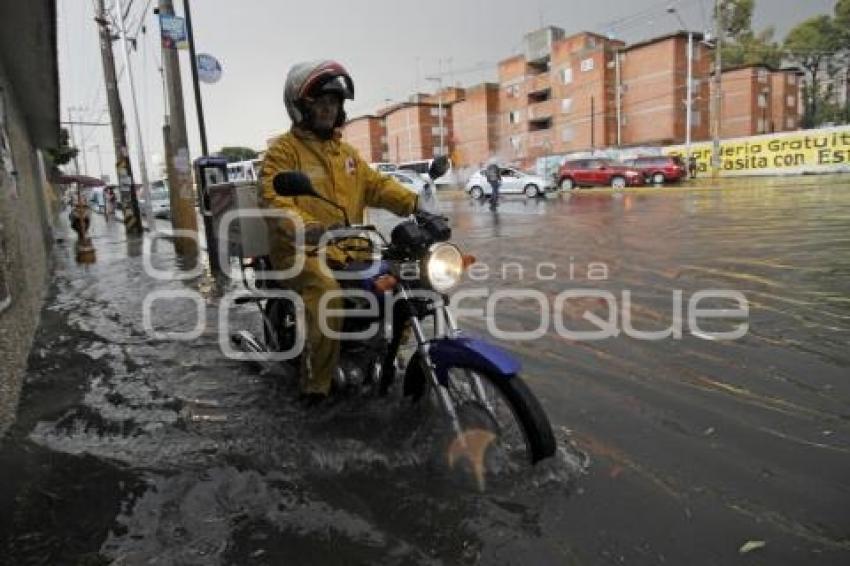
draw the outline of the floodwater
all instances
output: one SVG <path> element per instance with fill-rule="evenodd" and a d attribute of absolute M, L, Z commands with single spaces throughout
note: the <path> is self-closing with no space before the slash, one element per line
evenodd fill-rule
<path fill-rule="evenodd" d="M 762 181 L 709 190 L 586 191 L 538 200 L 505 197 L 497 213 L 467 200 L 444 200 L 443 210 L 453 221 L 456 242 L 478 258 L 479 272 L 462 289 L 486 294 L 461 306 L 483 307 L 496 291 L 537 291 L 536 299 L 504 299 L 486 316 L 464 315 L 462 325 L 476 332 L 540 330 L 532 341 L 515 334 L 497 341 L 523 359 L 524 376 L 549 413 L 559 444 L 558 457 L 519 477 L 490 477 L 482 493 L 470 478 L 446 468 L 446 434 L 440 415 L 398 399 L 350 399 L 316 413 L 296 406 L 292 387 L 221 354 L 221 294 L 239 285 L 220 288 L 205 277 L 157 280 L 145 273 L 143 246 L 125 241 L 121 225 L 94 222 L 95 264 L 76 264 L 71 239 L 57 245 L 55 278 L 32 354 L 17 421 L 0 446 L 1 487 L 0 556 L 11 564 L 620 564 L 845 563 L 850 555 L 850 349 L 850 181 L 827 177 L 771 187 Z M 702 320 L 698 329 L 688 323 L 689 300 L 703 290 L 737 291 L 746 299 L 746 317 Z M 618 336 L 600 340 L 582 340 L 562 330 L 598 330 L 585 314 L 608 318 L 613 304 Z M 143 307 L 153 290 L 183 293 L 154 301 L 149 323 L 158 332 L 192 332 L 200 320 L 196 337 L 179 341 L 146 334 Z M 187 273 L 164 241 L 151 257 L 159 269 Z M 251 325 L 256 307 L 244 306 L 225 311 L 230 325 Z M 682 333 L 651 340 L 626 331 L 626 313 L 632 329 L 657 331 L 680 325 Z M 747 334 L 737 340 L 718 340 L 713 333 L 733 330 L 744 320 Z M 702 308 L 734 308 L 729 301 L 706 299 Z M 566 289 L 577 292 L 571 300 L 557 302 Z"/>

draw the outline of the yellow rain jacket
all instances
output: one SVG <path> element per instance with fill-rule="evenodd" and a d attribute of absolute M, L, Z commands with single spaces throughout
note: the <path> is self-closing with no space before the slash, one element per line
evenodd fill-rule
<path fill-rule="evenodd" d="M 273 178 L 279 171 L 300 171 L 306 174 L 319 194 L 344 207 L 352 224 L 362 223 L 365 207 L 383 208 L 401 216 L 414 213 L 417 196 L 388 176 L 373 170 L 362 160 L 353 147 L 339 139 L 321 140 L 313 134 L 296 127 L 271 143 L 265 155 L 261 171 L 260 201 L 263 206 L 281 208 L 299 216 L 306 225 L 317 223 L 326 228 L 344 222 L 341 212 L 331 205 L 313 197 L 280 197 L 273 189 Z M 307 350 L 302 357 L 302 393 L 328 393 L 333 372 L 338 362 L 339 348 L 337 341 L 324 335 L 317 322 L 321 297 L 325 292 L 339 288 L 337 282 L 320 269 L 317 257 L 307 255 L 302 273 L 283 284 L 299 293 L 304 301 L 307 326 Z M 292 223 L 279 219 L 269 219 L 273 269 L 285 269 L 293 265 L 295 254 L 305 252 L 295 249 Z M 328 248 L 328 262 L 344 263 L 348 256 L 338 248 Z M 338 332 L 341 326 L 341 319 L 329 317 L 328 327 Z M 341 300 L 331 300 L 327 308 L 341 309 Z"/>

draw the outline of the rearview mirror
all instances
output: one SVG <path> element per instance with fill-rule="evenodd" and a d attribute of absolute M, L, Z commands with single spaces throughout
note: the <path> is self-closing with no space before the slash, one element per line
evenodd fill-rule
<path fill-rule="evenodd" d="M 449 161 L 447 156 L 443 155 L 434 158 L 429 167 L 428 174 L 431 179 L 434 180 L 445 175 L 449 168 Z"/>
<path fill-rule="evenodd" d="M 306 196 L 315 197 L 319 197 L 312 184 L 308 176 L 299 171 L 284 171 L 275 175 L 273 182 L 273 186 L 276 193 L 281 196 L 290 197 Z"/>

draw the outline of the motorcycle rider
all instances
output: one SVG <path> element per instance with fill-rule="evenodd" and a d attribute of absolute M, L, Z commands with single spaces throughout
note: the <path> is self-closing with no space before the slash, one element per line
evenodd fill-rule
<path fill-rule="evenodd" d="M 325 60 L 296 64 L 288 72 L 284 90 L 284 103 L 292 124 L 290 131 L 272 141 L 265 155 L 261 170 L 260 202 L 267 207 L 276 207 L 298 215 L 304 223 L 307 252 L 303 270 L 284 285 L 300 294 L 304 302 L 307 330 L 305 350 L 301 357 L 301 393 L 305 403 L 312 406 L 328 396 L 339 360 L 339 343 L 322 332 L 318 322 L 321 298 L 327 292 L 339 289 L 338 282 L 320 267 L 320 259 L 309 252 L 327 230 L 341 225 L 343 218 L 339 210 L 319 199 L 307 197 L 282 197 L 273 190 L 273 179 L 277 173 L 298 171 L 306 174 L 315 190 L 324 197 L 345 208 L 351 223 L 362 223 L 365 206 L 383 208 L 403 217 L 417 211 L 417 196 L 388 176 L 371 169 L 352 146 L 342 141 L 340 128 L 345 122 L 344 101 L 354 98 L 354 82 L 343 66 L 335 61 Z M 305 252 L 295 248 L 292 222 L 270 218 L 272 267 L 278 271 L 293 266 L 296 254 Z M 340 247 L 328 246 L 327 263 L 335 270 L 353 258 Z M 337 332 L 341 331 L 342 319 L 326 317 L 327 328 Z M 327 309 L 342 309 L 342 299 L 337 297 L 327 302 Z"/>

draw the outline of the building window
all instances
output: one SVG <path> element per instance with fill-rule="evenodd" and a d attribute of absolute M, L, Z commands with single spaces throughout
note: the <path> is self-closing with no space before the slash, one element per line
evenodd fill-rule
<path fill-rule="evenodd" d="M 432 117 L 438 117 L 442 114 L 445 118 L 446 112 L 446 108 L 432 107 L 430 113 Z"/>
<path fill-rule="evenodd" d="M 757 120 L 757 132 L 761 133 L 765 133 L 766 131 L 766 120 L 760 118 L 758 119 Z"/>
<path fill-rule="evenodd" d="M 757 78 L 758 82 L 763 83 L 767 83 L 768 77 L 768 73 L 766 69 L 760 68 L 762 69 L 758 69 L 757 74 Z"/>
<path fill-rule="evenodd" d="M 444 126 L 442 129 L 438 126 L 434 126 L 431 130 L 432 136 L 439 136 L 441 133 L 441 129 L 443 134 L 443 135 L 447 135 L 447 128 Z"/>
<path fill-rule="evenodd" d="M 589 36 L 587 38 L 587 47 L 590 48 L 595 48 L 597 44 L 596 39 L 595 37 Z"/>
<path fill-rule="evenodd" d="M 767 106 L 767 95 L 763 93 L 758 95 L 758 107 L 761 108 L 766 108 Z"/>
<path fill-rule="evenodd" d="M 572 99 L 570 98 L 565 98 L 561 100 L 561 109 L 562 113 L 568 113 L 571 111 L 572 105 Z"/>
<path fill-rule="evenodd" d="M 796 85 L 796 76 L 792 74 L 788 74 L 787 77 L 787 84 L 792 86 Z"/>
<path fill-rule="evenodd" d="M 510 85 L 505 88 L 506 96 L 510 98 L 514 98 L 518 97 L 519 93 L 519 85 Z"/>
<path fill-rule="evenodd" d="M 573 126 L 564 126 L 561 131 L 561 137 L 562 141 L 566 142 L 570 142 L 574 140 L 575 136 L 575 130 Z"/>
<path fill-rule="evenodd" d="M 797 127 L 795 118 L 789 116 L 786 120 L 786 128 L 790 130 L 796 129 L 796 127 Z"/>
<path fill-rule="evenodd" d="M 517 110 L 509 112 L 508 119 L 510 124 L 519 124 L 522 119 L 522 114 L 520 110 Z"/>
<path fill-rule="evenodd" d="M 573 78 L 572 68 L 567 68 L 561 69 L 561 80 L 564 84 L 568 84 L 572 82 Z"/>
<path fill-rule="evenodd" d="M 581 61 L 580 68 L 581 72 L 586 72 L 590 71 L 594 69 L 594 61 L 592 58 L 588 58 Z"/>
<path fill-rule="evenodd" d="M 520 146 L 520 137 L 518 136 L 510 136 L 509 138 L 509 142 L 511 146 L 514 150 L 519 150 Z"/>
<path fill-rule="evenodd" d="M 432 151 L 433 151 L 432 155 L 435 156 L 443 155 L 442 154 L 441 147 L 439 146 L 434 146 Z"/>
<path fill-rule="evenodd" d="M 792 108 L 796 107 L 796 100 L 795 96 L 791 95 L 787 95 L 787 107 Z"/>

